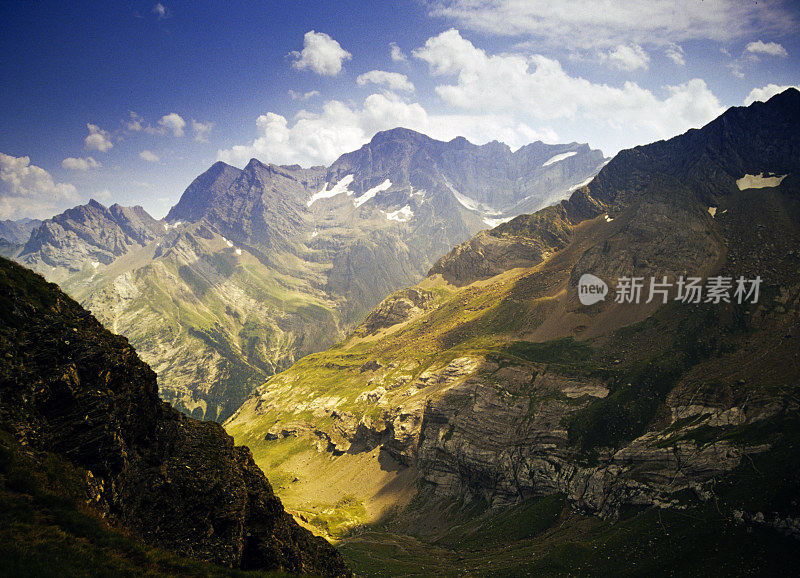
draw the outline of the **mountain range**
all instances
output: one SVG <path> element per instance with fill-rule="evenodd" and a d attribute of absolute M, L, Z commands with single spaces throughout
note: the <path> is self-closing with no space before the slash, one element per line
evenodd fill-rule
<path fill-rule="evenodd" d="M 232 568 L 347 575 L 342 557 L 313 533 L 332 539 L 357 575 L 544 575 L 697 573 L 794 575 L 800 567 L 800 399 L 800 91 L 791 88 L 767 101 L 730 109 L 707 125 L 671 139 L 622 151 L 609 161 L 584 145 L 529 145 L 514 152 L 498 142 L 477 147 L 460 138 L 444 143 L 401 128 L 377 134 L 370 143 L 325 167 L 274 166 L 252 160 L 243 170 L 218 162 L 194 181 L 163 221 L 154 220 L 141 209 L 89 203 L 41 223 L 22 245 L 11 240 L 4 246 L 19 261 L 46 274 L 97 315 L 106 329 L 53 285 L 13 263 L 0 260 L 0 356 L 0 497 L 14 515 L 3 531 L 15 544 L 38 535 L 49 552 L 53 535 L 61 536 L 60 564 L 71 568 L 81 552 L 91 552 L 93 564 L 124 566 L 137 556 L 158 570 L 187 568 L 187 557 Z M 159 394 L 181 411 L 225 423 L 197 422 L 159 401 Z M 44 558 L 14 550 L 20 568 Z M 153 366 L 156 376 L 135 354 L 132 343 Z M 120 530 L 135 542 L 119 542 Z"/>
<path fill-rule="evenodd" d="M 425 279 L 384 299 L 347 338 L 326 351 L 306 356 L 262 385 L 224 425 L 237 441 L 252 448 L 257 462 L 268 471 L 288 508 L 320 533 L 344 539 L 342 548 L 358 572 L 426 566 L 431 573 L 562 573 L 640 571 L 681 573 L 699 565 L 737 574 L 798 568 L 796 540 L 800 534 L 799 403 L 796 390 L 800 369 L 800 91 L 790 89 L 764 103 L 729 110 L 704 127 L 667 140 L 622 151 L 566 200 L 477 234 L 435 262 Z M 619 298 L 625 278 L 666 284 L 666 296 L 634 303 Z M 679 293 L 690 276 L 708 286 L 728 282 L 730 291 L 718 299 L 706 293 L 696 302 Z M 607 298 L 584 306 L 577 291 L 587 273 L 607 284 Z M 758 284 L 759 293 L 747 301 L 732 293 L 738 279 Z M 499 204 L 472 194 L 476 201 Z"/>
<path fill-rule="evenodd" d="M 564 197 L 593 177 L 606 160 L 600 152 L 580 144 L 549 145 L 537 142 L 513 151 L 497 141 L 478 147 L 461 138 L 444 143 L 404 128 L 379 133 L 359 150 L 343 155 L 329 167 L 275 166 L 251 160 L 243 170 L 218 162 L 194 181 L 162 222 L 154 219 L 140 207 L 104 206 L 94 200 L 41 223 L 13 258 L 58 283 L 113 331 L 126 336 L 158 374 L 161 396 L 182 411 L 199 418 L 223 421 L 232 414 L 258 385 L 307 354 L 322 350 L 342 339 L 387 294 L 418 282 L 437 259 L 478 231 Z"/>
<path fill-rule="evenodd" d="M 31 231 L 41 226 L 42 220 L 25 218 L 18 220 L 4 220 L 0 221 L 0 239 L 4 240 L 9 244 L 24 244 L 30 236 Z"/>

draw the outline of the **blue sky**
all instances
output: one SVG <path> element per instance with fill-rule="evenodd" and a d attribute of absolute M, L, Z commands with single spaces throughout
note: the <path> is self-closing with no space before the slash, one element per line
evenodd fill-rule
<path fill-rule="evenodd" d="M 658 2 L 653 0 L 549 2 L 542 1 L 462 0 L 392 2 L 163 2 L 3 2 L 0 6 L 0 79 L 0 218 L 45 217 L 94 197 L 104 203 L 141 204 L 156 217 L 162 217 L 191 181 L 218 159 L 241 167 L 252 157 L 275 163 L 324 164 L 368 141 L 376 131 L 403 125 L 445 140 L 462 134 L 477 144 L 499 139 L 515 148 L 532 141 L 586 142 L 610 155 L 623 148 L 670 137 L 710 121 L 727 107 L 766 98 L 783 87 L 800 84 L 798 3 L 737 0 Z"/>

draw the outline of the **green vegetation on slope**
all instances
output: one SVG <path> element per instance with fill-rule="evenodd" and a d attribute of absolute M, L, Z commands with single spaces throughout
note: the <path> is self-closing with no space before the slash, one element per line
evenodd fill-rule
<path fill-rule="evenodd" d="M 665 342 L 659 345 L 656 353 L 649 356 L 645 353 L 637 355 L 635 363 L 614 372 L 608 382 L 611 392 L 608 397 L 598 400 L 570 417 L 567 422 L 570 442 L 578 445 L 584 456 L 590 457 L 596 447 L 617 447 L 643 434 L 656 416 L 667 395 L 690 368 L 716 354 L 723 352 L 737 335 L 747 330 L 743 307 L 732 305 L 728 307 L 703 305 L 689 308 L 675 303 L 660 309 L 654 317 L 620 330 L 614 334 L 613 341 L 630 343 L 634 349 L 638 347 L 646 351 L 650 341 L 656 341 L 659 335 L 669 336 Z"/>

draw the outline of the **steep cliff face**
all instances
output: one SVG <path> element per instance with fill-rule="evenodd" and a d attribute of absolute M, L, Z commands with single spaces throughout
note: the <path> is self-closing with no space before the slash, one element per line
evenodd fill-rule
<path fill-rule="evenodd" d="M 595 179 L 558 206 L 515 219 L 452 250 L 414 290 L 390 295 L 349 339 L 325 353 L 309 356 L 266 383 L 225 426 L 237 440 L 249 444 L 275 468 L 299 479 L 285 491 L 292 507 L 300 507 L 311 486 L 303 463 L 313 463 L 314 448 L 327 453 L 344 468 L 356 466 L 356 456 L 368 455 L 396 474 L 383 488 L 364 488 L 365 519 L 370 519 L 370 506 L 387 493 L 397 492 L 408 475 L 418 482 L 418 530 L 423 533 L 430 504 L 450 500 L 503 507 L 538 496 L 563 494 L 575 508 L 613 519 L 628 507 L 697 508 L 713 498 L 727 518 L 798 534 L 798 472 L 791 464 L 798 449 L 798 326 L 800 322 L 800 155 L 800 92 L 790 90 L 764 104 L 729 111 L 708 126 L 667 141 L 621 153 Z M 731 278 L 729 301 L 689 303 L 676 299 L 678 277 Z M 595 274 L 610 285 L 607 299 L 587 307 L 579 302 L 577 284 L 583 273 Z M 639 303 L 616 302 L 615 292 L 623 275 L 647 280 Z M 759 300 L 739 303 L 732 293 L 738 278 L 761 280 Z M 666 304 L 646 292 L 651 276 L 674 284 Z M 750 142 L 768 142 L 775 155 L 753 151 Z M 629 161 L 633 157 L 658 159 L 653 165 Z"/>
<path fill-rule="evenodd" d="M 111 334 L 75 302 L 39 276 L 4 259 L 0 262 L 0 426 L 25 446 L 57 454 L 88 473 L 87 489 L 92 506 L 149 543 L 198 560 L 210 561 L 230 568 L 272 569 L 328 575 L 343 575 L 348 572 L 336 551 L 329 544 L 299 527 L 287 514 L 247 448 L 237 447 L 217 423 L 195 421 L 177 412 L 159 399 L 155 375 L 138 357 L 125 338 Z"/>

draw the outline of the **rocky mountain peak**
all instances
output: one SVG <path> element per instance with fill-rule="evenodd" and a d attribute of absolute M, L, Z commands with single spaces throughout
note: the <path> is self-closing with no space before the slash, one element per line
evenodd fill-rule
<path fill-rule="evenodd" d="M 11 244 L 24 244 L 29 239 L 31 231 L 41 225 L 42 220 L 25 218 L 18 220 L 0 220 L 0 238 Z"/>
<path fill-rule="evenodd" d="M 201 219 L 215 203 L 216 199 L 226 191 L 236 179 L 241 175 L 242 171 L 221 161 L 217 161 L 206 171 L 195 179 L 185 191 L 176 205 L 172 207 L 166 217 L 166 222 L 173 223 L 178 221 L 191 222 Z"/>
<path fill-rule="evenodd" d="M 473 145 L 466 138 L 462 136 L 457 136 L 448 142 L 455 147 L 461 148 L 465 148 Z"/>
<path fill-rule="evenodd" d="M 251 158 L 246 165 L 244 169 L 246 171 L 254 171 L 261 168 L 268 168 L 269 166 L 255 158 Z"/>
<path fill-rule="evenodd" d="M 32 232 L 19 256 L 19 260 L 29 266 L 40 268 L 56 281 L 95 263 L 108 264 L 134 247 L 142 246 L 155 239 L 163 233 L 164 225 L 150 216 L 142 207 L 125 207 L 115 204 L 110 209 L 93 199 L 86 204 L 69 209 L 45 221 Z"/>
<path fill-rule="evenodd" d="M 428 136 L 408 128 L 400 127 L 395 127 L 397 128 L 377 132 L 366 146 L 373 145 L 377 145 L 391 141 L 399 141 L 416 142 L 421 143 L 427 141 L 433 140 Z"/>

